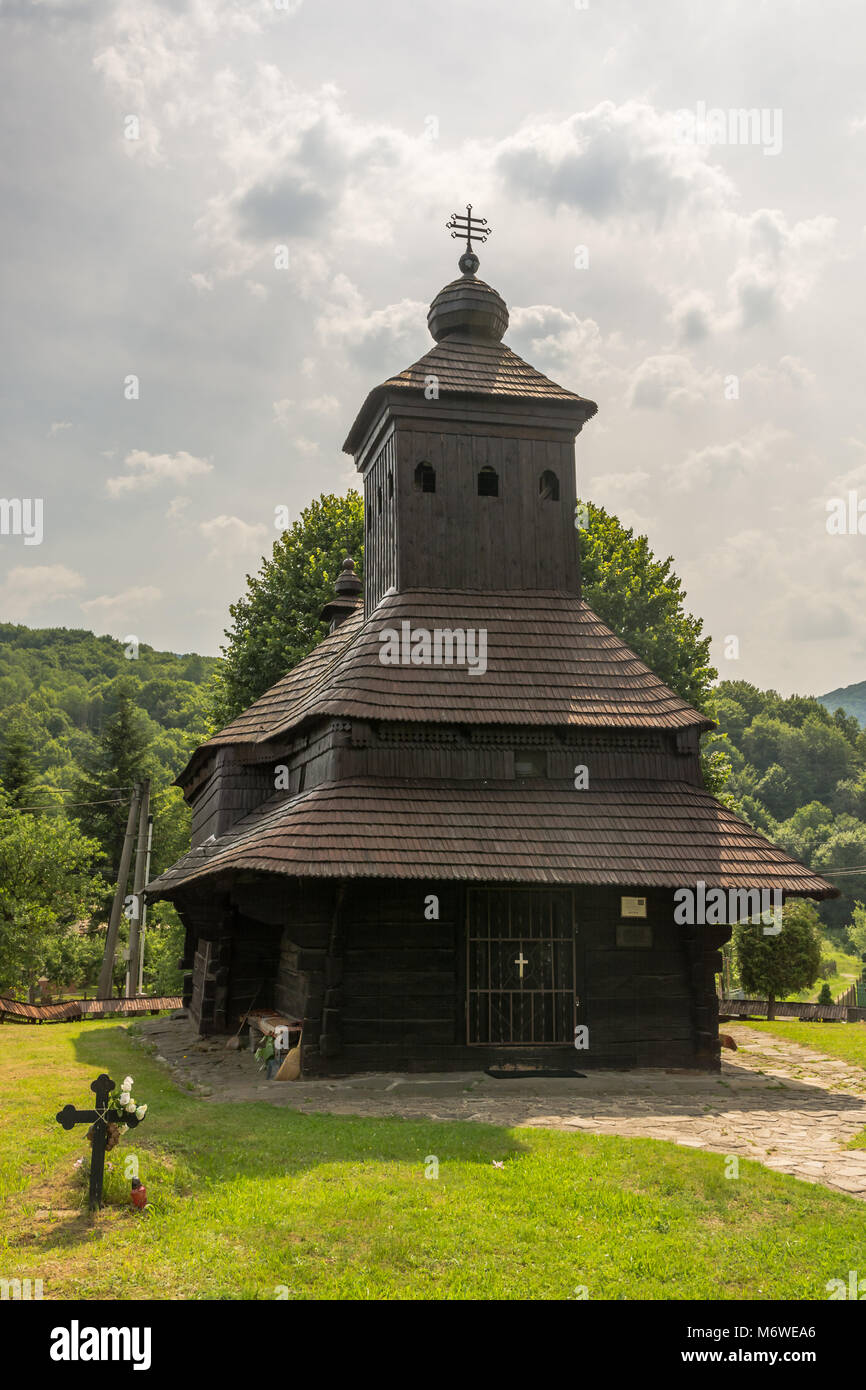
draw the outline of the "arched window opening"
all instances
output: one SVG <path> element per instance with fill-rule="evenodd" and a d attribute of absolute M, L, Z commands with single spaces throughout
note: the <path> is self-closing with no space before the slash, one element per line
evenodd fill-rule
<path fill-rule="evenodd" d="M 499 495 L 499 482 L 498 475 L 493 467 L 485 466 L 479 471 L 477 485 L 478 496 L 490 496 L 495 497 Z"/>
<path fill-rule="evenodd" d="M 435 470 L 429 462 L 418 462 L 414 475 L 414 481 L 415 489 L 425 493 L 436 493 L 436 477 Z"/>
<path fill-rule="evenodd" d="M 541 475 L 539 481 L 539 495 L 542 500 L 558 501 L 560 496 L 559 485 L 559 480 L 556 474 L 551 470 L 545 470 Z"/>

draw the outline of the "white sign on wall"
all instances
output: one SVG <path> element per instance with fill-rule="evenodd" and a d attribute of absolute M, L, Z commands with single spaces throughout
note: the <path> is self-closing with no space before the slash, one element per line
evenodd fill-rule
<path fill-rule="evenodd" d="M 647 914 L 646 897 L 621 897 L 621 916 L 624 918 L 646 918 Z"/>

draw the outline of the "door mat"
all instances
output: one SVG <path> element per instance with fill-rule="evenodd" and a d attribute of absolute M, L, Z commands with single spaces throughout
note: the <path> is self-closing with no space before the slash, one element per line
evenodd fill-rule
<path fill-rule="evenodd" d="M 555 1069 L 537 1069 L 533 1068 L 519 1069 L 510 1069 L 488 1068 L 485 1073 L 495 1079 L 529 1079 L 570 1078 L 585 1079 L 585 1074 L 575 1071 Z"/>

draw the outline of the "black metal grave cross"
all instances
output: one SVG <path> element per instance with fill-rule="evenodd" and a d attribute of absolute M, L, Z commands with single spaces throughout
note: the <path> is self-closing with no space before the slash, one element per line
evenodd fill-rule
<path fill-rule="evenodd" d="M 95 1094 L 95 1108 L 91 1110 L 77 1110 L 74 1105 L 68 1104 L 56 1115 L 56 1119 L 66 1131 L 73 1129 L 76 1123 L 87 1123 L 94 1126 L 90 1169 L 89 1204 L 92 1211 L 102 1206 L 104 1167 L 108 1125 L 125 1123 L 130 1129 L 136 1127 L 140 1122 L 134 1113 L 126 1114 L 108 1108 L 109 1096 L 115 1088 L 115 1082 L 104 1072 L 89 1087 Z"/>

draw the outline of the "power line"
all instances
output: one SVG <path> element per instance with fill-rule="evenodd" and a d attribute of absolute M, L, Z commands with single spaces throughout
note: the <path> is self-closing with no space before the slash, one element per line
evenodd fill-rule
<path fill-rule="evenodd" d="M 81 801 L 66 803 L 47 803 L 42 805 L 28 806 L 13 806 L 12 809 L 20 811 L 34 811 L 63 810 L 77 806 L 112 805 L 119 806 L 125 804 L 125 798 L 111 798 L 103 800 Z"/>

